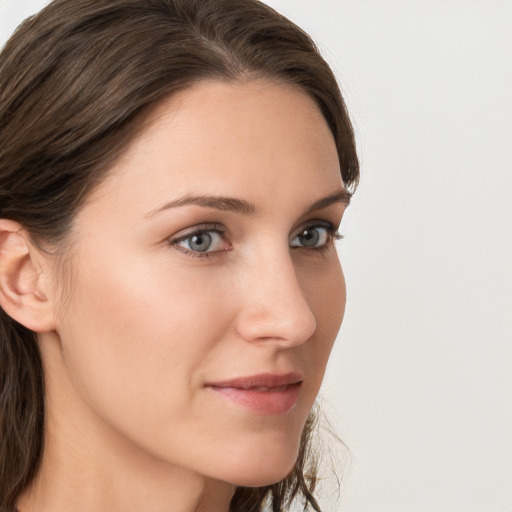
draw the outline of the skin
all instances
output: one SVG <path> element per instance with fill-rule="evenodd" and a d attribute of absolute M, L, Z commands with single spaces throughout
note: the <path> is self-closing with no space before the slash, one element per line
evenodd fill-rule
<path fill-rule="evenodd" d="M 196 511 L 227 512 L 235 485 L 260 486 L 284 479 L 296 460 L 301 431 L 320 387 L 329 355 L 342 320 L 345 304 L 345 283 L 333 240 L 325 225 L 339 226 L 346 205 L 343 199 L 311 212 L 307 207 L 343 188 L 335 145 L 329 128 L 313 100 L 296 87 L 258 79 L 244 83 L 202 82 L 161 103 L 148 125 L 91 196 L 75 219 L 69 260 L 69 283 L 63 301 L 61 268 L 49 257 L 28 246 L 40 270 L 33 283 L 46 315 L 39 337 L 47 382 L 47 434 L 42 468 L 32 488 L 19 499 L 19 512 L 43 511 L 184 512 Z M 304 377 L 297 406 L 282 415 L 258 414 L 207 389 L 205 383 L 270 372 L 285 373 L 298 370 Z M 251 203 L 253 214 L 191 204 L 166 208 L 169 202 L 193 195 L 226 196 Z M 210 233 L 214 241 L 208 253 L 193 252 L 187 235 L 205 225 L 223 230 L 222 234 Z M 299 235 L 308 227 L 320 236 L 319 246 L 305 248 Z"/>

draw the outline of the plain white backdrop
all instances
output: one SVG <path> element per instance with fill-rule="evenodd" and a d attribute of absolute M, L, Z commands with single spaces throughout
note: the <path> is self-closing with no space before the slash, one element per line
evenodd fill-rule
<path fill-rule="evenodd" d="M 309 31 L 336 72 L 355 126 L 362 167 L 362 182 L 342 228 L 346 238 L 339 246 L 348 284 L 347 314 L 330 364 L 323 392 L 335 428 L 351 450 L 352 462 L 344 474 L 341 504 L 325 503 L 326 511 L 357 512 L 512 512 L 512 0 L 266 0 L 271 5 Z M 46 2 L 38 0 L 0 0 L 0 41 L 1 45 L 19 22 Z"/>

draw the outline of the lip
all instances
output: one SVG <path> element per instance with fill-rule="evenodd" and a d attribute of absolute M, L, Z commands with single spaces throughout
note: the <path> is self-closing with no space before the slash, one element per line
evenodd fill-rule
<path fill-rule="evenodd" d="M 211 390 L 230 402 L 259 414 L 266 415 L 279 415 L 287 413 L 295 407 L 298 401 L 303 378 L 302 374 L 297 371 L 285 374 L 276 374 L 268 373 L 238 378 L 206 384 L 206 388 Z"/>

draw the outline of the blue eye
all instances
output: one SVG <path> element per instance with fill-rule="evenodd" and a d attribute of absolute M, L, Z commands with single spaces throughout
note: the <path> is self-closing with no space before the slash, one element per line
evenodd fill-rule
<path fill-rule="evenodd" d="M 231 245 L 223 238 L 222 233 L 217 229 L 201 229 L 193 232 L 170 243 L 190 253 L 205 253 L 229 250 Z"/>
<path fill-rule="evenodd" d="M 324 247 L 331 241 L 334 236 L 334 228 L 330 225 L 312 225 L 304 228 L 299 231 L 289 244 L 292 247 L 313 248 L 312 249 Z"/>
<path fill-rule="evenodd" d="M 168 244 L 181 252 L 193 257 L 202 257 L 206 258 L 219 255 L 223 252 L 232 250 L 231 244 L 225 237 L 225 228 L 221 225 L 214 224 L 210 225 L 197 226 L 184 233 L 178 234 L 176 238 L 169 239 Z M 289 243 L 291 248 L 299 248 L 315 250 L 327 249 L 331 244 L 332 240 L 342 238 L 336 233 L 333 225 L 329 223 L 317 223 L 302 227 L 301 229 L 297 231 Z"/>

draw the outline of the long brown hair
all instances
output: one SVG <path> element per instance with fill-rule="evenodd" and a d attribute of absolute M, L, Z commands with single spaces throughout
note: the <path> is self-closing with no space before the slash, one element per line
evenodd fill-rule
<path fill-rule="evenodd" d="M 34 241 L 61 253 L 74 217 L 84 200 L 141 129 L 144 119 L 161 100 L 204 79 L 239 81 L 261 77 L 298 85 L 315 100 L 334 136 L 345 186 L 356 187 L 359 174 L 353 131 L 336 79 L 307 34 L 283 16 L 256 0 L 56 0 L 37 15 L 25 21 L 7 43 L 0 57 L 0 217 L 16 221 L 23 225 Z M 35 333 L 18 324 L 0 309 L 0 511 L 13 512 L 20 493 L 29 486 L 38 470 L 43 451 L 45 420 L 44 376 Z M 309 442 L 315 420 L 311 414 L 304 429 L 298 460 L 292 473 L 282 482 L 260 488 L 238 488 L 231 502 L 231 511 L 258 512 L 267 501 L 274 512 L 282 511 L 294 498 L 301 498 L 307 506 L 319 511 L 314 495 L 316 470 Z"/>

